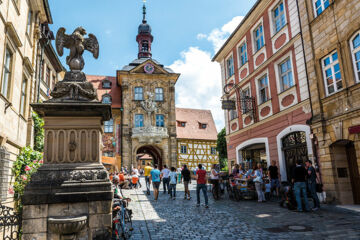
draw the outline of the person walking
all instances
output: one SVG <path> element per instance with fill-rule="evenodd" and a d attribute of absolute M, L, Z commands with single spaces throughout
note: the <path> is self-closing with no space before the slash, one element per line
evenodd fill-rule
<path fill-rule="evenodd" d="M 202 164 L 200 164 L 198 165 L 198 169 L 196 172 L 197 188 L 196 186 L 197 202 L 197 207 L 201 206 L 200 205 L 200 190 L 202 190 L 204 196 L 205 202 L 205 208 L 208 208 L 208 200 L 206 184 L 206 178 L 207 180 L 206 172 L 203 168 L 202 170 Z"/>
<path fill-rule="evenodd" d="M 150 195 L 150 186 L 151 182 L 150 180 L 151 174 L 150 174 L 153 169 L 148 161 L 146 168 L 145 166 L 144 170 L 144 174 L 146 186 L 147 191 L 147 195 Z"/>
<path fill-rule="evenodd" d="M 276 161 L 274 159 L 268 169 L 268 175 L 270 180 L 271 188 L 271 195 L 276 188 L 276 193 L 277 199 L 279 196 L 279 191 L 280 185 L 279 176 L 280 176 L 278 168 L 276 165 Z"/>
<path fill-rule="evenodd" d="M 220 191 L 219 178 L 220 174 L 219 173 L 216 169 L 217 165 L 215 164 L 213 164 L 210 174 L 210 181 L 213 186 L 215 190 L 215 198 L 216 200 L 220 198 Z"/>
<path fill-rule="evenodd" d="M 167 165 L 164 165 L 164 167 L 161 172 L 161 178 L 163 182 L 163 193 L 165 194 L 167 190 L 168 194 L 170 194 L 169 183 L 170 179 L 169 178 L 170 171 L 167 167 Z"/>
<path fill-rule="evenodd" d="M 314 203 L 314 207 L 311 209 L 314 211 L 318 210 L 320 207 L 320 203 L 319 199 L 317 195 L 316 188 L 316 183 L 317 177 L 315 168 L 312 165 L 312 161 L 310 160 L 308 160 L 304 163 L 306 164 L 307 172 L 307 185 Z"/>
<path fill-rule="evenodd" d="M 305 208 L 306 211 L 309 211 L 308 200 L 307 195 L 306 180 L 307 172 L 303 165 L 301 160 L 297 160 L 296 162 L 296 166 L 293 170 L 293 175 L 292 181 L 294 184 L 294 191 L 297 204 L 297 211 L 301 212 L 303 211 L 302 204 L 301 193 L 303 196 Z"/>
<path fill-rule="evenodd" d="M 161 173 L 159 169 L 158 171 L 158 166 L 156 163 L 153 170 L 151 170 L 150 175 L 150 183 L 152 180 L 154 192 L 154 200 L 156 201 L 158 200 L 159 188 L 161 181 L 160 175 Z"/>
<path fill-rule="evenodd" d="M 189 201 L 191 198 L 189 189 L 189 185 L 191 182 L 191 173 L 190 171 L 187 167 L 187 165 L 185 165 L 184 164 L 183 169 L 181 172 L 181 177 L 183 180 L 185 192 L 184 190 L 184 200 L 188 199 Z"/>
<path fill-rule="evenodd" d="M 253 170 L 253 176 L 252 174 L 253 181 L 255 184 L 255 186 L 258 198 L 258 202 L 263 202 L 267 201 L 265 199 L 264 193 L 262 190 L 263 179 L 263 175 L 260 163 L 259 165 L 255 165 Z"/>
<path fill-rule="evenodd" d="M 170 190 L 169 188 L 170 194 L 170 199 L 171 197 L 174 201 L 176 198 L 176 190 L 177 178 L 177 174 L 176 169 L 175 167 L 171 167 L 171 172 L 169 174 L 169 180 Z"/>

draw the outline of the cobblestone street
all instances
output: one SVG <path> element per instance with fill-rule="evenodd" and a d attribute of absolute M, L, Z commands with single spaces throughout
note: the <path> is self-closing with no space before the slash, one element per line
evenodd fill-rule
<path fill-rule="evenodd" d="M 196 208 L 195 181 L 191 185 L 192 201 L 183 200 L 183 184 L 177 184 L 177 200 L 170 200 L 168 194 L 163 194 L 161 185 L 158 203 L 153 200 L 153 195 L 147 196 L 145 192 L 145 184 L 142 178 L 142 189 L 130 190 L 124 190 L 124 195 L 132 199 L 130 206 L 134 213 L 133 219 L 134 231 L 131 239 L 222 239 L 336 239 L 360 239 L 360 215 L 350 212 L 343 211 L 331 206 L 325 206 L 319 211 L 315 213 L 301 213 L 293 212 L 281 207 L 275 202 L 259 203 L 252 201 L 244 201 L 236 202 L 227 199 L 226 192 L 221 201 L 215 202 L 209 194 L 210 209 L 206 209 L 202 206 Z"/>

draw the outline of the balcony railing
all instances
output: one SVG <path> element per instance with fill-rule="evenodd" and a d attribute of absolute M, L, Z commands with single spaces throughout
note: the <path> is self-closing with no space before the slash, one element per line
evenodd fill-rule
<path fill-rule="evenodd" d="M 136 138 L 140 139 L 140 143 L 141 142 L 149 141 L 151 139 L 155 140 L 156 141 L 161 141 L 161 139 L 170 137 L 169 136 L 168 133 L 168 129 L 164 127 L 157 127 L 152 126 L 148 127 L 141 127 L 133 128 L 132 131 L 132 138 Z"/>

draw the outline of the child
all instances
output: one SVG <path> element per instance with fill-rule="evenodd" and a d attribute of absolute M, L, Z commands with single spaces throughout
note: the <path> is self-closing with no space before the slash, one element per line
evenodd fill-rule
<path fill-rule="evenodd" d="M 169 175 L 170 179 L 170 199 L 171 197 L 174 201 L 176 197 L 176 192 L 177 176 L 176 169 L 173 167 L 171 167 L 171 171 Z"/>
<path fill-rule="evenodd" d="M 271 189 L 271 185 L 269 181 L 270 180 L 266 180 L 265 187 L 265 198 L 268 202 L 270 199 Z"/>

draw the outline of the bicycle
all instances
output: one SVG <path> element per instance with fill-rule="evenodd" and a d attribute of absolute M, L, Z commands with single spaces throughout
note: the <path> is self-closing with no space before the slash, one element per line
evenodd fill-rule
<path fill-rule="evenodd" d="M 123 239 L 125 240 L 130 238 L 133 230 L 132 223 L 132 210 L 127 208 L 127 205 L 130 200 L 129 198 L 125 198 L 123 199 L 118 199 L 114 200 L 114 204 L 113 207 L 115 206 L 118 210 L 115 217 L 113 219 L 113 235 L 112 239 L 114 240 L 118 240 Z"/>

